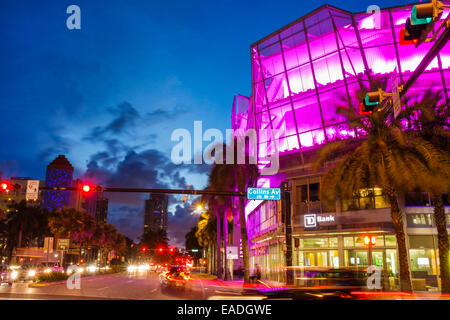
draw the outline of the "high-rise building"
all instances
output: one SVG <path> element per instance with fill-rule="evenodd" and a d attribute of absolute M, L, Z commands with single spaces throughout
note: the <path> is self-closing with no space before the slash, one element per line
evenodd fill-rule
<path fill-rule="evenodd" d="M 168 196 L 163 194 L 152 194 L 149 199 L 145 201 L 144 231 L 149 230 L 149 229 L 155 231 L 159 230 L 163 230 L 167 231 L 168 223 L 168 211 L 167 213 L 168 205 Z"/>
<path fill-rule="evenodd" d="M 96 202 L 96 206 L 95 217 L 96 221 L 106 222 L 107 221 L 108 205 L 108 199 L 106 198 L 98 198 Z"/>
<path fill-rule="evenodd" d="M 56 158 L 47 166 L 45 183 L 46 187 L 71 187 L 72 185 L 73 173 L 74 169 L 73 167 L 64 155 L 60 155 Z M 71 191 L 45 191 L 44 196 L 44 207 L 49 210 L 53 210 L 54 209 L 58 210 L 69 206 L 71 198 Z"/>

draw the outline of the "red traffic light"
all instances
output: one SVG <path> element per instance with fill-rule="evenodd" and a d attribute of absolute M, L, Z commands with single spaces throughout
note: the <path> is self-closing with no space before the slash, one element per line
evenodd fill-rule
<path fill-rule="evenodd" d="M 82 190 L 87 193 L 90 192 L 91 188 L 89 185 L 83 185 Z"/>
<path fill-rule="evenodd" d="M 174 248 L 170 248 L 169 251 L 171 253 L 175 252 L 174 251 Z"/>
<path fill-rule="evenodd" d="M 9 189 L 9 187 L 7 183 L 1 183 L 0 185 L 0 189 L 3 191 L 5 191 Z"/>
<path fill-rule="evenodd" d="M 158 247 L 158 252 L 161 253 L 162 253 L 164 249 L 160 247 L 159 249 Z"/>
<path fill-rule="evenodd" d="M 142 247 L 141 251 L 142 249 L 142 252 L 146 253 L 145 252 L 147 251 L 147 247 L 143 246 L 145 247 Z"/>
<path fill-rule="evenodd" d="M 376 243 L 376 236 L 373 236 L 367 235 L 365 236 L 364 237 L 364 245 L 369 246 L 371 245 L 375 245 Z"/>

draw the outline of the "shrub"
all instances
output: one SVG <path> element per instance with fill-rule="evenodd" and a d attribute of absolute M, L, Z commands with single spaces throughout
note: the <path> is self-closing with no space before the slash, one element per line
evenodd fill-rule
<path fill-rule="evenodd" d="M 65 273 L 61 272 L 51 272 L 49 273 L 43 273 L 38 275 L 37 278 L 37 282 L 49 282 L 58 281 L 67 280 L 69 276 Z"/>

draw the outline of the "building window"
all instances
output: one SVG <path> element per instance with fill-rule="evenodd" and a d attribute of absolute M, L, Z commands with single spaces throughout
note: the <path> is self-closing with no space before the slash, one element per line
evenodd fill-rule
<path fill-rule="evenodd" d="M 342 200 L 342 211 L 366 210 L 371 209 L 387 208 L 391 206 L 386 196 L 383 192 L 381 188 L 376 187 L 374 188 L 364 188 L 359 190 L 355 195 L 353 199 L 349 200 Z"/>
<path fill-rule="evenodd" d="M 344 237 L 344 247 L 353 247 L 354 245 L 354 241 L 353 237 Z"/>
<path fill-rule="evenodd" d="M 410 192 L 405 195 L 405 206 L 430 206 L 430 201 L 428 193 L 424 192 Z"/>
<path fill-rule="evenodd" d="M 407 218 L 407 223 L 408 227 L 429 227 L 433 226 L 433 222 L 431 214 L 408 214 L 406 218 Z"/>

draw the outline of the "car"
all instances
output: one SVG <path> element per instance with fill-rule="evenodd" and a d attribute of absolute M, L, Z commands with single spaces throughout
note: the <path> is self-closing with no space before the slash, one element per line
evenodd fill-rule
<path fill-rule="evenodd" d="M 170 265 L 167 271 L 160 273 L 159 278 L 162 292 L 167 291 L 180 291 L 189 292 L 191 289 L 190 281 L 192 279 L 188 271 L 184 266 L 178 265 Z"/>
<path fill-rule="evenodd" d="M 261 296 L 265 298 L 264 300 L 353 300 L 358 298 L 352 295 L 350 289 L 344 289 L 340 290 L 336 289 L 318 288 L 284 288 L 286 289 L 266 290 L 247 290 L 243 296 L 244 297 L 248 295 L 251 296 Z"/>
<path fill-rule="evenodd" d="M 344 288 L 361 290 L 366 288 L 366 281 L 368 276 L 365 270 L 357 270 L 350 268 L 304 268 L 299 270 L 295 270 L 298 281 L 297 285 L 301 287 L 314 287 L 343 289 Z"/>
<path fill-rule="evenodd" d="M 42 263 L 41 263 L 38 270 L 38 274 L 43 273 L 60 272 L 64 272 L 64 268 L 60 266 L 61 265 L 57 262 L 44 262 Z"/>
<path fill-rule="evenodd" d="M 30 281 L 34 282 L 36 279 L 37 273 L 38 275 L 39 266 L 35 264 L 24 264 L 20 265 L 16 265 L 10 266 L 11 271 L 12 269 L 11 275 L 13 279 L 13 282 L 17 282 L 24 281 L 22 282 Z"/>
<path fill-rule="evenodd" d="M 0 284 L 1 284 L 5 283 L 9 285 L 12 285 L 13 281 L 12 275 L 13 271 L 5 264 L 1 264 L 3 265 L 0 265 Z"/>

